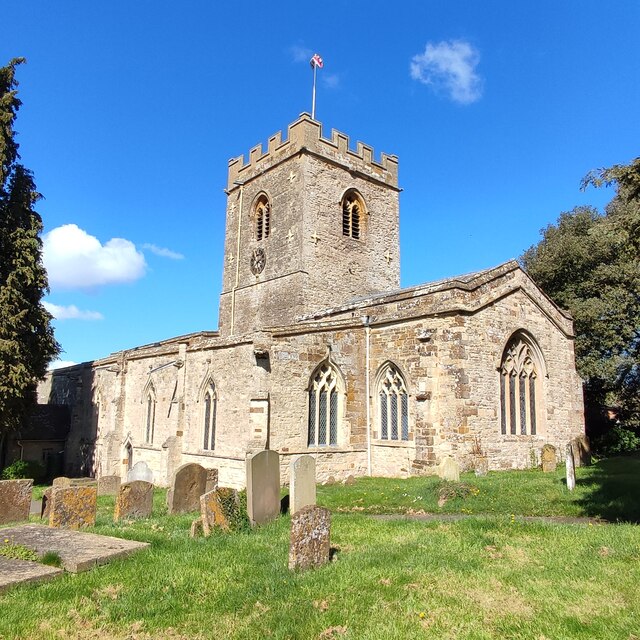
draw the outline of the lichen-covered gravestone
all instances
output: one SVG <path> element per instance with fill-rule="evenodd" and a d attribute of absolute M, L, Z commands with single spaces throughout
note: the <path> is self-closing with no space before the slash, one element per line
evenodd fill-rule
<path fill-rule="evenodd" d="M 572 446 L 569 443 L 566 448 L 566 481 L 567 487 L 570 491 L 574 491 L 576 482 L 575 475 L 575 464 Z"/>
<path fill-rule="evenodd" d="M 330 511 L 326 508 L 314 506 L 307 506 L 291 516 L 291 528 L 289 558 L 289 570 L 304 570 L 320 566 L 330 561 Z"/>
<path fill-rule="evenodd" d="M 556 449 L 553 445 L 549 444 L 545 444 L 542 448 L 541 456 L 542 468 L 543 472 L 547 473 L 556 471 L 557 462 L 557 458 Z"/>
<path fill-rule="evenodd" d="M 230 488 L 218 488 L 218 489 L 208 492 L 200 497 L 202 529 L 205 536 L 209 536 L 214 528 L 219 528 L 226 531 L 231 529 L 233 525 L 233 520 L 239 515 L 240 503 L 238 491 Z"/>
<path fill-rule="evenodd" d="M 118 495 L 121 485 L 121 477 L 114 475 L 106 475 L 98 478 L 98 496 L 105 495 Z"/>
<path fill-rule="evenodd" d="M 97 489 L 93 487 L 70 487 L 68 488 L 52 488 L 51 492 L 49 512 L 49 526 L 55 528 L 62 528 L 77 529 L 94 525 L 96 516 L 97 494 Z"/>
<path fill-rule="evenodd" d="M 0 524 L 4 524 L 28 520 L 30 511 L 33 480 L 29 479 L 21 479 L 19 480 L 4 480 L 0 481 Z"/>
<path fill-rule="evenodd" d="M 138 461 L 127 473 L 126 482 L 141 481 L 149 482 L 153 484 L 153 473 L 145 461 Z"/>
<path fill-rule="evenodd" d="M 291 460 L 290 465 L 290 513 L 294 514 L 303 507 L 316 504 L 316 460 L 310 455 L 300 455 Z"/>
<path fill-rule="evenodd" d="M 61 477 L 57 477 L 53 479 L 52 486 L 55 488 L 68 488 L 71 486 L 71 482 L 70 478 L 62 476 Z"/>
<path fill-rule="evenodd" d="M 261 524 L 268 522 L 276 518 L 280 512 L 280 468 L 279 455 L 276 451 L 266 450 L 247 457 L 246 464 L 247 496 L 247 512 L 252 525 Z"/>
<path fill-rule="evenodd" d="M 460 477 L 460 469 L 458 464 L 455 459 L 449 456 L 447 456 L 442 459 L 438 469 L 438 475 L 441 479 L 449 481 L 458 482 Z"/>
<path fill-rule="evenodd" d="M 114 521 L 127 518 L 143 518 L 151 516 L 153 503 L 153 484 L 143 481 L 135 481 L 121 485 L 116 499 L 116 503 L 114 513 Z"/>
<path fill-rule="evenodd" d="M 181 466 L 175 473 L 173 484 L 167 494 L 167 503 L 169 514 L 185 513 L 198 510 L 200 507 L 200 496 L 206 492 L 207 476 L 207 469 L 198 464 L 192 463 Z"/>

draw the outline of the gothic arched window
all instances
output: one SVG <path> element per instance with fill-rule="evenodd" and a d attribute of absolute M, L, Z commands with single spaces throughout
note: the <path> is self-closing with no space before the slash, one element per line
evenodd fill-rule
<path fill-rule="evenodd" d="M 538 429 L 537 399 L 539 395 L 540 371 L 532 344 L 521 335 L 517 333 L 509 342 L 504 351 L 499 371 L 500 379 L 500 421 L 502 434 L 535 435 Z"/>
<path fill-rule="evenodd" d="M 203 402 L 203 450 L 215 450 L 216 422 L 217 398 L 214 382 L 209 382 L 204 393 Z"/>
<path fill-rule="evenodd" d="M 360 239 L 362 225 L 364 220 L 364 216 L 366 211 L 364 201 L 359 193 L 352 189 L 346 192 L 342 200 L 342 232 L 344 236 L 350 237 L 356 239 Z"/>
<path fill-rule="evenodd" d="M 399 440 L 408 441 L 409 437 L 408 406 L 408 397 L 405 383 L 398 369 L 393 364 L 387 364 L 380 377 L 378 387 L 379 409 L 379 432 L 381 440 Z"/>
<path fill-rule="evenodd" d="M 147 391 L 146 402 L 145 438 L 145 442 L 148 444 L 153 444 L 155 423 L 155 411 L 156 399 L 153 387 L 152 387 Z"/>
<path fill-rule="evenodd" d="M 257 199 L 255 204 L 254 211 L 255 235 L 255 239 L 258 241 L 265 239 L 269 236 L 271 223 L 270 216 L 270 204 L 266 194 L 261 194 Z"/>
<path fill-rule="evenodd" d="M 328 363 L 324 363 L 313 374 L 308 392 L 308 447 L 316 446 L 337 445 L 338 441 L 339 403 L 339 391 L 338 376 L 334 368 Z"/>

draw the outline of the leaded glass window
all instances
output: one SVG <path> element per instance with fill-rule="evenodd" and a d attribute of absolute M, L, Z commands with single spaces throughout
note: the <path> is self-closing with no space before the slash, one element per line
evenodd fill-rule
<path fill-rule="evenodd" d="M 335 370 L 328 364 L 323 364 L 314 375 L 309 390 L 308 441 L 308 446 L 318 446 L 337 445 L 338 437 L 338 380 Z"/>
<path fill-rule="evenodd" d="M 502 434 L 535 435 L 537 427 L 536 412 L 536 390 L 538 374 L 532 347 L 520 336 L 516 336 L 506 347 L 500 369 L 500 421 Z"/>
<path fill-rule="evenodd" d="M 216 422 L 217 399 L 214 384 L 210 383 L 205 393 L 203 403 L 204 407 L 203 416 L 203 450 L 215 450 Z"/>
<path fill-rule="evenodd" d="M 408 404 L 408 397 L 405 383 L 397 368 L 392 365 L 388 365 L 383 374 L 379 386 L 379 409 L 380 439 L 385 440 L 402 440 L 407 441 L 409 437 Z"/>
<path fill-rule="evenodd" d="M 148 444 L 152 444 L 154 439 L 155 417 L 155 406 L 156 402 L 155 395 L 151 389 L 147 394 L 146 407 L 146 418 L 145 441 Z"/>

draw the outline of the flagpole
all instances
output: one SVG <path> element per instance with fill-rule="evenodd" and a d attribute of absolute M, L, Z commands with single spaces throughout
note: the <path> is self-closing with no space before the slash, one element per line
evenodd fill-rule
<path fill-rule="evenodd" d="M 312 102 L 312 114 L 311 116 L 314 121 L 315 119 L 315 111 L 316 89 L 316 81 L 317 65 L 313 63 L 313 79 Z"/>

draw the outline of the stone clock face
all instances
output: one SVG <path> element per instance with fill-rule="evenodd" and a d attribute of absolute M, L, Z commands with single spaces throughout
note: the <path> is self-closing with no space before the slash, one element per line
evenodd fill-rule
<path fill-rule="evenodd" d="M 253 274 L 256 275 L 260 274 L 263 270 L 265 266 L 266 262 L 266 256 L 265 252 L 263 248 L 257 248 L 253 250 L 250 261 L 250 267 Z"/>

